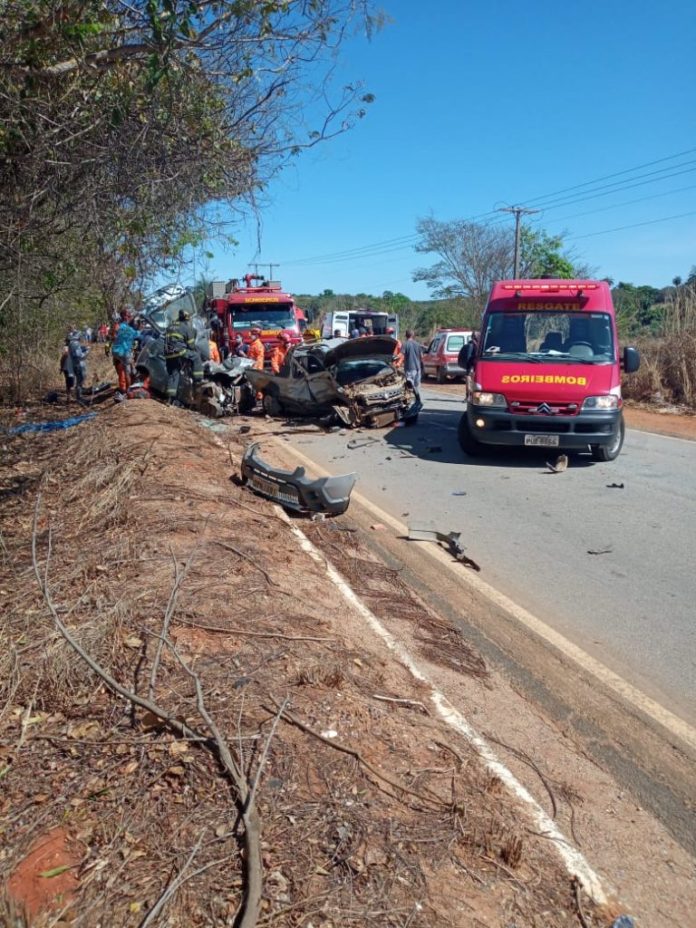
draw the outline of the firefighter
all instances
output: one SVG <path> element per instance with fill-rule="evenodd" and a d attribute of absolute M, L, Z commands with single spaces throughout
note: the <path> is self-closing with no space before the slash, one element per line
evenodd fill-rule
<path fill-rule="evenodd" d="M 397 338 L 394 327 L 388 327 L 386 330 L 386 334 L 396 340 L 396 346 L 392 360 L 394 367 L 403 368 L 404 358 L 403 360 L 402 346 L 402 342 Z"/>
<path fill-rule="evenodd" d="M 190 362 L 192 369 L 192 379 L 195 386 L 201 382 L 203 377 L 201 358 L 195 346 L 195 334 L 190 322 L 190 314 L 185 310 L 180 310 L 177 321 L 173 323 L 166 329 L 164 353 L 168 376 L 167 395 L 170 404 L 174 403 L 178 394 L 180 375 L 185 362 Z"/>
<path fill-rule="evenodd" d="M 290 346 L 290 336 L 285 332 L 279 333 L 279 342 L 273 350 L 270 361 L 272 370 L 274 374 L 279 374 L 284 363 Z"/>
<path fill-rule="evenodd" d="M 221 358 L 219 350 L 216 342 L 209 338 L 209 361 L 219 364 L 221 363 Z"/>
<path fill-rule="evenodd" d="M 261 331 L 258 327 L 253 327 L 250 331 L 250 342 L 248 350 L 248 357 L 254 362 L 253 366 L 255 370 L 263 371 L 264 367 L 265 353 L 264 345 L 260 337 Z"/>

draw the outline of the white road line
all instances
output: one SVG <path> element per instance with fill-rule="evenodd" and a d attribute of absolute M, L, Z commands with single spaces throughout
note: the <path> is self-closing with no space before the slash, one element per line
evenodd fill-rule
<path fill-rule="evenodd" d="M 420 543 L 424 554 L 437 561 L 440 566 L 447 570 L 458 584 L 475 590 L 515 620 L 533 632 L 629 703 L 691 749 L 696 752 L 696 730 L 685 721 L 648 696 L 537 617 L 491 586 L 472 572 L 463 570 L 460 564 L 454 563 L 449 555 L 439 547 L 429 543 Z M 354 492 L 352 498 L 381 522 L 388 525 L 401 536 L 408 535 L 408 527 L 361 494 Z M 330 476 L 328 471 L 287 443 L 283 443 L 282 447 L 289 451 L 307 468 L 323 476 Z"/>
<path fill-rule="evenodd" d="M 472 745 L 484 762 L 488 770 L 502 781 L 514 796 L 528 806 L 537 831 L 552 840 L 569 873 L 577 877 L 590 897 L 599 905 L 606 904 L 606 896 L 599 876 L 595 873 L 582 853 L 570 843 L 529 792 L 496 756 L 490 747 L 446 697 L 422 671 L 405 648 L 395 640 L 374 614 L 358 597 L 331 563 L 283 512 L 284 516 L 304 551 L 318 563 L 323 565 L 329 578 L 335 585 L 348 603 L 362 616 L 369 626 L 383 641 L 415 678 L 429 686 L 431 700 L 438 714 L 446 724 L 457 731 Z"/>

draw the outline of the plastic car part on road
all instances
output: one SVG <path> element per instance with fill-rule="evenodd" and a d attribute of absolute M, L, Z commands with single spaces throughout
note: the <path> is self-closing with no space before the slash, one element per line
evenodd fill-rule
<path fill-rule="evenodd" d="M 262 460 L 258 453 L 259 443 L 253 443 L 246 449 L 241 463 L 242 481 L 251 489 L 286 508 L 299 512 L 322 512 L 332 515 L 339 515 L 347 510 L 350 499 L 350 495 L 357 478 L 356 473 L 313 479 L 307 477 L 304 467 L 298 466 L 293 472 L 271 466 Z"/>

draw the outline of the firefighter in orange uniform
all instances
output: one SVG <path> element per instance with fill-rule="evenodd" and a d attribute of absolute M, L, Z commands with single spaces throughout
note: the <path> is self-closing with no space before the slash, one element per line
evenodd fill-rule
<path fill-rule="evenodd" d="M 264 371 L 265 350 L 263 343 L 260 337 L 261 331 L 259 328 L 252 328 L 250 331 L 250 342 L 248 352 L 248 357 L 254 362 L 253 367 L 256 370 Z"/>
<path fill-rule="evenodd" d="M 219 350 L 216 342 L 211 339 L 209 341 L 209 361 L 219 364 L 221 363 L 221 358 Z"/>
<path fill-rule="evenodd" d="M 285 332 L 279 333 L 279 342 L 273 350 L 270 361 L 272 370 L 274 374 L 279 374 L 288 352 L 290 345 L 290 336 Z"/>

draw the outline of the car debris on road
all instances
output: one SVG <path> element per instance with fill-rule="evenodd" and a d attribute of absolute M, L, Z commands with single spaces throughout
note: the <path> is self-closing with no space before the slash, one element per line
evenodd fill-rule
<path fill-rule="evenodd" d="M 344 513 L 348 507 L 352 490 L 357 478 L 356 473 L 312 479 L 306 476 L 305 467 L 299 466 L 292 472 L 268 464 L 259 455 L 259 442 L 249 445 L 243 456 L 241 464 L 242 484 L 247 486 L 255 492 L 279 504 L 285 508 L 302 513 L 311 513 L 322 512 L 332 516 Z"/>
<path fill-rule="evenodd" d="M 409 524 L 408 540 L 423 541 L 433 541 L 444 544 L 455 559 L 466 566 L 480 573 L 481 568 L 475 561 L 466 555 L 464 547 L 460 540 L 462 532 L 453 532 L 445 533 L 434 529 L 429 525 L 425 526 L 417 523 Z"/>

